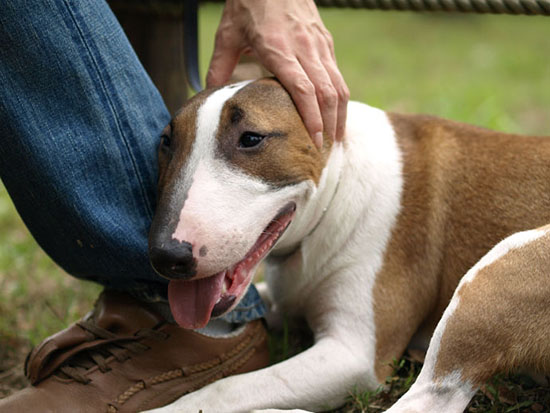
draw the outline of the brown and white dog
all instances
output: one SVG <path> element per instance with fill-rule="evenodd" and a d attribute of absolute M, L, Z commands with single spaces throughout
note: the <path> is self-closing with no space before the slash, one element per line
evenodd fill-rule
<path fill-rule="evenodd" d="M 550 372 L 550 225 L 550 144 L 549 138 L 510 135 L 432 117 L 386 113 L 360 103 L 350 102 L 344 143 L 326 140 L 320 152 L 312 143 L 288 94 L 274 79 L 264 79 L 206 91 L 191 99 L 173 120 L 164 137 L 160 153 L 160 198 L 150 237 L 151 260 L 159 272 L 170 278 L 169 299 L 176 322 L 187 328 L 203 327 L 210 318 L 231 310 L 245 292 L 260 261 L 268 255 L 266 277 L 272 307 L 287 314 L 306 319 L 316 338 L 313 347 L 286 361 L 258 371 L 222 379 L 177 401 L 158 412 L 240 412 L 261 409 L 292 409 L 325 410 L 342 404 L 352 386 L 375 390 L 391 371 L 390 363 L 409 346 L 429 346 L 426 361 L 417 382 L 390 412 L 462 412 L 478 387 L 495 373 L 523 367 Z"/>

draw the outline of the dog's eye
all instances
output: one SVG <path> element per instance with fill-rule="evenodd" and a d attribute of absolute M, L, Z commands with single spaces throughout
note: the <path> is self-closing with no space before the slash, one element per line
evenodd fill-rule
<path fill-rule="evenodd" d="M 239 140 L 239 147 L 244 148 L 250 148 L 258 145 L 258 144 L 266 137 L 259 134 L 252 132 L 244 132 L 241 136 Z"/>
<path fill-rule="evenodd" d="M 165 147 L 170 147 L 171 143 L 171 138 L 167 134 L 163 134 L 161 137 L 161 145 Z"/>

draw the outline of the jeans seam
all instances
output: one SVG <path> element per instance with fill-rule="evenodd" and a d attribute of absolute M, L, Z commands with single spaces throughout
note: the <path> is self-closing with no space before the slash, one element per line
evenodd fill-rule
<path fill-rule="evenodd" d="M 122 139 L 124 146 L 129 157 L 137 180 L 139 184 L 140 192 L 144 202 L 145 207 L 150 219 L 153 217 L 153 212 L 148 200 L 147 193 L 142 179 L 134 157 L 130 149 L 130 146 L 121 126 L 121 121 L 109 94 L 105 82 L 106 82 L 99 68 L 98 64 L 92 51 L 86 40 L 81 28 L 67 0 L 64 0 L 64 3 L 73 23 L 74 23 L 79 36 L 86 50 L 101 84 L 101 88 L 113 116 L 117 130 Z"/>

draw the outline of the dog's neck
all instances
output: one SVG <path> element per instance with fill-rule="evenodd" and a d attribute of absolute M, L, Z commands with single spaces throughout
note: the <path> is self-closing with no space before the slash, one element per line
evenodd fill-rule
<path fill-rule="evenodd" d="M 333 193 L 331 198 L 327 205 L 322 209 L 322 213 L 321 216 L 313 228 L 304 238 L 305 239 L 311 236 L 317 229 L 322 222 L 324 217 L 325 217 L 326 213 L 332 205 L 333 202 L 336 195 L 338 191 L 340 180 L 340 175 L 339 175 L 335 186 L 333 191 L 331 192 Z"/>
<path fill-rule="evenodd" d="M 288 230 L 279 241 L 271 253 L 272 256 L 284 256 L 293 253 L 305 239 L 313 235 L 321 223 L 328 210 L 330 209 L 339 187 L 341 173 L 343 164 L 344 156 L 343 144 L 338 142 L 332 145 L 331 151 L 317 187 L 311 183 L 304 202 L 298 210 L 295 218 Z"/>

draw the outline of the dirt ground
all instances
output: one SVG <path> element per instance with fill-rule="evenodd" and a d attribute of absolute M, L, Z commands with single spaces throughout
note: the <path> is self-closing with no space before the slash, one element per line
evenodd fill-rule
<path fill-rule="evenodd" d="M 25 358 L 31 348 L 30 343 L 21 340 L 0 338 L 0 398 L 3 398 L 29 385 L 24 375 L 24 364 Z"/>

